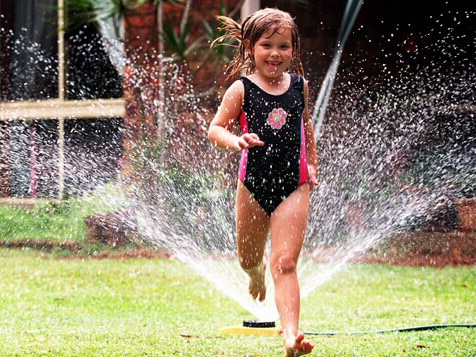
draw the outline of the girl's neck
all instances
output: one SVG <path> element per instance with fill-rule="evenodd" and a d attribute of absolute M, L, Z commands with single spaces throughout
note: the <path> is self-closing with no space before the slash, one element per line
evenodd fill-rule
<path fill-rule="evenodd" d="M 250 81 L 251 80 L 262 89 L 267 92 L 274 95 L 279 95 L 284 93 L 288 90 L 290 81 L 290 76 L 287 72 L 282 73 L 280 77 L 268 77 L 264 76 L 257 72 L 255 72 L 249 76 Z"/>

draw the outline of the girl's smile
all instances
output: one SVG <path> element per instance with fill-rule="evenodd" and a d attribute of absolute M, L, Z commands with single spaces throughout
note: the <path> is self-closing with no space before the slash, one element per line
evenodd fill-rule
<path fill-rule="evenodd" d="M 271 62 L 267 61 L 266 63 L 268 67 L 272 70 L 277 70 L 281 64 L 283 62 Z"/>

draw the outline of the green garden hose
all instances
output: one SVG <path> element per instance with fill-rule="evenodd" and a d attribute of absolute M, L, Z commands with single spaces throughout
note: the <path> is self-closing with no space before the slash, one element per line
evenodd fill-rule
<path fill-rule="evenodd" d="M 433 330 L 445 328 L 475 328 L 476 324 L 436 324 L 432 325 L 425 325 L 419 326 L 398 328 L 366 331 L 342 332 L 311 332 L 304 332 L 305 335 L 321 335 L 325 336 L 344 335 L 351 335 L 374 334 L 379 334 L 397 332 L 408 332 L 429 330 Z"/>
<path fill-rule="evenodd" d="M 304 335 L 326 336 L 349 335 L 365 335 L 378 334 L 391 333 L 410 332 L 441 329 L 446 328 L 476 328 L 476 324 L 465 324 L 462 323 L 458 324 L 438 324 L 407 327 L 375 330 L 363 331 L 304 331 Z M 280 334 L 279 330 L 275 328 L 275 324 L 274 321 L 268 322 L 262 322 L 249 320 L 243 322 L 243 326 L 231 326 L 220 329 L 221 334 L 245 335 L 264 336 L 270 336 Z"/>

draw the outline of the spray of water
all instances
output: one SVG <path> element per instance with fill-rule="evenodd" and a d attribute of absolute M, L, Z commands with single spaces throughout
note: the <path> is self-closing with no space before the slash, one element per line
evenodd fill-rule
<path fill-rule="evenodd" d="M 466 105 L 472 103 L 475 78 L 474 63 L 469 62 L 455 70 L 429 66 L 419 69 L 418 75 L 395 75 L 389 83 L 374 91 L 354 83 L 338 87 L 330 104 L 328 122 L 324 125 L 319 143 L 320 169 L 320 188 L 313 195 L 309 226 L 298 272 L 300 277 L 303 299 L 350 262 L 357 260 L 379 244 L 399 232 L 418 228 L 453 210 L 451 198 L 461 194 L 460 178 L 475 177 L 474 113 Z M 268 272 L 268 299 L 263 303 L 254 302 L 248 294 L 248 279 L 237 263 L 233 211 L 235 172 L 228 167 L 236 167 L 236 157 L 207 146 L 204 131 L 199 140 L 205 141 L 198 152 L 182 141 L 170 138 L 175 148 L 169 163 L 154 162 L 143 156 L 149 168 L 155 170 L 156 186 L 138 186 L 131 202 L 141 237 L 157 246 L 173 252 L 177 258 L 189 264 L 218 288 L 259 319 L 274 320 L 278 316 L 273 301 L 272 280 Z M 200 103 L 196 101 L 194 109 L 201 112 Z M 187 162 L 186 168 L 171 163 Z M 441 140 L 435 137 L 434 131 L 441 132 Z"/>
<path fill-rule="evenodd" d="M 468 105 L 474 103 L 474 61 L 463 60 L 458 67 L 427 65 L 410 72 L 402 71 L 376 90 L 371 90 L 364 85 L 351 81 L 338 87 L 330 104 L 328 122 L 323 126 L 319 142 L 320 170 L 320 188 L 313 195 L 309 226 L 298 271 L 303 298 L 314 291 L 348 263 L 361 257 L 380 243 L 399 232 L 418 228 L 453 211 L 451 198 L 461 194 L 463 188 L 457 180 L 475 176 L 474 113 Z M 180 259 L 186 262 L 208 279 L 219 289 L 257 317 L 266 320 L 274 320 L 277 316 L 273 300 L 272 280 L 268 273 L 268 298 L 263 304 L 253 301 L 247 291 L 248 278 L 237 265 L 234 232 L 233 204 L 235 173 L 220 163 L 227 162 L 236 164 L 236 157 L 202 147 L 200 154 L 187 148 L 180 144 L 180 154 L 174 160 L 192 162 L 195 157 L 201 164 L 188 166 L 187 173 L 178 169 L 158 170 L 157 193 L 144 195 L 158 198 L 156 204 L 144 209 L 142 199 L 135 210 L 145 239 L 171 251 Z M 435 47 L 442 46 L 451 53 L 462 49 L 447 47 L 447 38 Z M 440 132 L 441 138 L 435 138 L 435 131 Z M 449 53 L 444 53 L 448 59 L 453 56 Z M 201 103 L 196 103 L 199 112 Z M 462 14 L 466 17 L 475 14 Z"/>
<path fill-rule="evenodd" d="M 475 66 L 474 58 L 461 61 L 457 67 L 436 65 L 422 67 L 408 76 L 404 70 L 390 76 L 384 67 L 380 77 L 391 79 L 377 89 L 371 89 L 356 79 L 340 83 L 329 103 L 328 116 L 322 127 L 318 147 L 320 160 L 319 189 L 313 193 L 309 226 L 298 270 L 303 298 L 309 295 L 341 269 L 398 232 L 417 228 L 451 209 L 451 198 L 468 193 L 474 185 L 476 170 L 474 103 Z M 166 73 L 167 102 L 152 101 L 142 108 L 149 114 L 165 119 L 163 142 L 155 147 L 137 148 L 134 160 L 137 178 L 126 184 L 117 183 L 114 190 L 98 188 L 94 198 L 101 197 L 104 204 L 123 213 L 120 221 L 129 223 L 139 237 L 159 249 L 165 249 L 200 273 L 216 287 L 262 321 L 277 319 L 271 276 L 267 271 L 268 291 L 266 302 L 260 303 L 253 300 L 248 293 L 248 279 L 237 263 L 234 221 L 234 196 L 238 156 L 214 149 L 206 140 L 206 111 L 187 85 L 174 93 L 178 83 L 187 83 L 178 67 L 171 63 Z M 103 170 L 103 162 L 88 156 L 85 160 L 91 170 L 82 170 L 72 155 L 71 170 L 75 167 L 74 177 L 86 179 Z M 443 54 L 449 61 L 460 48 L 450 48 L 447 37 L 438 45 L 445 49 Z M 39 155 L 47 155 L 51 148 L 39 148 Z M 464 13 L 459 16 L 474 19 L 474 13 Z M 25 134 L 24 144 L 32 138 Z M 17 136 L 16 142 L 20 144 L 22 135 Z M 145 84 L 136 82 L 137 89 Z"/>

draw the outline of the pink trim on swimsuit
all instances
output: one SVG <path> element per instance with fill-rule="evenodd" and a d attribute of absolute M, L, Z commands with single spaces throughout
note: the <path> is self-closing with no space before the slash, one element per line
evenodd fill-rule
<path fill-rule="evenodd" d="M 306 142 L 305 138 L 304 125 L 302 120 L 301 122 L 301 140 L 300 161 L 300 177 L 298 182 L 298 186 L 300 186 L 305 183 L 309 182 L 309 175 L 307 162 L 306 147 Z"/>
<path fill-rule="evenodd" d="M 244 182 L 246 175 L 246 171 L 248 159 L 248 149 L 244 149 L 242 153 L 242 156 L 240 161 L 239 172 L 238 176 L 241 181 Z M 239 118 L 242 135 L 248 133 L 248 124 L 246 116 L 246 112 L 242 111 Z"/>

